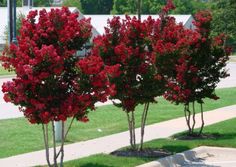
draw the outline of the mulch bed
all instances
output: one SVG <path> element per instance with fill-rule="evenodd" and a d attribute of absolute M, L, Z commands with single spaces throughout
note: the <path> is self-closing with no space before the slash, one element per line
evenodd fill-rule
<path fill-rule="evenodd" d="M 199 135 L 198 134 L 194 134 L 190 135 L 186 133 L 182 133 L 184 134 L 178 134 L 177 136 L 173 136 L 172 139 L 177 140 L 199 140 L 203 139 L 201 140 L 208 139 L 216 139 L 222 136 L 221 134 L 217 133 L 207 133 Z"/>
<path fill-rule="evenodd" d="M 132 157 L 136 157 L 153 158 L 160 158 L 165 157 L 171 155 L 171 152 L 161 149 L 149 148 L 145 148 L 141 151 L 129 149 L 123 150 L 118 150 L 111 153 L 111 155 L 119 156 Z"/>

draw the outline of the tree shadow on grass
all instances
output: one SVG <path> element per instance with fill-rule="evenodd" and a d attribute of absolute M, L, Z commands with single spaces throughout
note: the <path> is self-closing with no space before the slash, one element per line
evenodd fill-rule
<path fill-rule="evenodd" d="M 157 148 L 152 148 L 144 147 L 142 151 L 136 150 L 134 150 L 130 148 L 123 149 L 114 151 L 111 153 L 110 154 L 114 156 L 127 157 L 145 158 L 149 158 L 147 159 L 154 158 L 159 158 L 164 157 L 172 154 L 168 151 L 163 149 Z"/>
<path fill-rule="evenodd" d="M 217 139 L 222 140 L 222 139 L 225 140 L 232 139 L 236 138 L 236 133 L 222 133 L 224 134 L 218 133 L 212 133 L 215 134 L 217 137 L 215 139 L 219 140 Z"/>
<path fill-rule="evenodd" d="M 182 152 L 190 149 L 191 148 L 185 145 L 164 145 L 162 148 L 171 152 L 173 153 L 171 154 Z"/>
<path fill-rule="evenodd" d="M 101 164 L 93 163 L 87 163 L 79 166 L 80 167 L 112 167 L 114 166 Z"/>
<path fill-rule="evenodd" d="M 225 140 L 232 139 L 236 138 L 236 133 L 216 133 L 218 132 L 214 133 L 207 133 L 209 132 L 204 133 L 200 136 L 196 135 L 189 136 L 187 132 L 182 132 L 184 133 L 177 134 L 171 137 L 172 139 L 177 140 Z"/>

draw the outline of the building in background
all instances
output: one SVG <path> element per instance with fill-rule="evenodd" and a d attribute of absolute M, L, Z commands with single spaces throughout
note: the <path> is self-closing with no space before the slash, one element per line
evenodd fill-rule
<path fill-rule="evenodd" d="M 104 34 L 105 31 L 104 28 L 107 24 L 107 20 L 113 18 L 113 15 L 84 15 L 84 17 L 89 18 L 91 18 L 91 23 L 98 33 L 99 34 Z M 193 15 L 169 15 L 174 17 L 176 21 L 176 23 L 182 23 L 186 28 L 190 29 L 194 29 L 193 20 L 195 19 L 191 16 Z M 145 20 L 146 19 L 150 16 L 154 19 L 156 19 L 160 16 L 156 15 L 142 15 L 141 18 L 141 20 Z M 118 16 L 122 19 L 125 19 L 125 15 L 116 15 L 114 16 Z M 131 17 L 136 16 L 137 18 L 137 15 L 130 15 Z"/>
<path fill-rule="evenodd" d="M 107 20 L 113 18 L 113 15 L 83 15 L 78 9 L 74 7 L 71 7 L 68 9 L 72 12 L 78 12 L 79 14 L 79 19 L 84 18 L 91 18 L 91 23 L 93 27 L 92 32 L 92 38 L 100 34 L 104 34 L 105 31 L 104 28 L 107 24 Z M 0 7 L 1 14 L 0 17 L 0 47 L 4 47 L 4 46 L 7 42 L 7 31 L 8 15 L 7 11 L 8 11 L 7 7 Z M 50 12 L 51 8 L 61 8 L 59 7 L 32 7 L 34 1 L 30 0 L 24 0 L 23 7 L 17 7 L 17 16 L 22 15 L 27 16 L 30 11 L 33 10 L 40 10 L 45 9 Z M 177 23 L 182 23 L 185 27 L 189 29 L 193 29 L 194 28 L 193 21 L 193 17 L 190 15 L 170 15 L 174 17 L 175 17 Z M 148 15 L 142 15 L 142 20 L 147 19 Z M 152 15 L 151 14 L 152 18 L 157 19 L 159 15 Z M 117 15 L 115 16 L 120 16 L 121 19 L 125 19 L 125 15 Z M 130 17 L 134 16 L 136 15 L 130 15 L 132 16 Z M 54 2 L 56 1 L 58 0 L 54 0 Z"/>

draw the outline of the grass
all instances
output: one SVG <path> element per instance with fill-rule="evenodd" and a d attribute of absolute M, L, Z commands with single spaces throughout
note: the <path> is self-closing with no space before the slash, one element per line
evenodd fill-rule
<path fill-rule="evenodd" d="M 97 155 L 91 156 L 90 157 L 72 161 L 64 163 L 64 167 L 133 167 L 137 165 L 143 164 L 150 161 L 154 160 L 156 159 L 148 158 L 140 158 L 132 157 L 134 158 L 124 157 L 117 157 L 109 155 L 101 154 Z"/>
<path fill-rule="evenodd" d="M 0 64 L 0 76 L 11 75 L 15 74 L 15 72 L 11 71 L 10 73 L 7 69 L 6 71 Z"/>
<path fill-rule="evenodd" d="M 0 120 L 0 158 L 6 157 L 18 154 L 39 150 L 44 148 L 43 144 L 41 126 L 39 125 L 31 125 L 23 118 L 17 118 L 19 119 Z M 100 107 L 95 111 L 89 114 L 90 121 L 87 123 L 75 122 L 73 125 L 69 134 L 67 143 L 69 143 L 91 139 L 116 133 L 128 130 L 127 129 L 127 121 L 126 116 L 121 109 L 116 108 L 112 105 Z M 183 116 L 183 106 L 177 106 L 168 102 L 161 98 L 157 104 L 151 104 L 148 116 L 147 124 L 155 123 Z M 217 101 L 210 100 L 206 100 L 205 111 L 211 110 L 217 108 L 235 104 L 236 94 L 236 88 L 227 88 L 225 89 L 218 89 L 216 93 L 222 98 Z M 136 125 L 140 125 L 140 119 L 142 108 L 142 106 L 138 106 L 136 112 L 136 118 L 137 122 Z M 103 131 L 97 130 L 99 129 Z"/>
<path fill-rule="evenodd" d="M 145 143 L 145 147 L 154 148 L 164 149 L 169 151 L 173 153 L 173 154 L 197 147 L 202 146 L 211 146 L 228 147 L 232 147 L 236 148 L 236 129 L 232 127 L 236 124 L 236 119 L 229 120 L 212 125 L 205 128 L 204 132 L 209 134 L 213 134 L 217 133 L 220 137 L 213 139 L 209 139 L 187 140 L 177 140 L 169 138 L 165 139 L 161 139 L 155 140 Z M 153 158 L 149 158 L 127 157 L 118 157 L 110 155 L 100 154 L 88 157 L 80 159 L 67 162 L 63 165 L 66 167 L 131 167 L 145 163 L 153 160 Z"/>

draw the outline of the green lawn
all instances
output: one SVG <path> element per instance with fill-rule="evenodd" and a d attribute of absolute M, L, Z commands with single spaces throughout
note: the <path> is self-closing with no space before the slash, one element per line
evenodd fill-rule
<path fill-rule="evenodd" d="M 164 149 L 169 151 L 173 153 L 173 154 L 197 147 L 202 146 L 213 146 L 228 147 L 232 147 L 236 148 L 236 128 L 232 127 L 232 126 L 236 125 L 236 119 L 232 119 L 230 120 L 229 120 L 212 125 L 205 128 L 204 132 L 210 134 L 216 134 L 220 137 L 213 139 L 190 140 L 175 140 L 170 138 L 166 139 L 161 139 L 155 140 L 145 143 L 145 147 L 154 148 Z M 88 157 L 77 160 L 70 161 L 65 163 L 64 167 L 131 167 L 145 163 L 153 160 L 153 158 L 149 158 L 119 157 L 113 156 L 111 155 L 99 154 L 97 155 Z"/>
<path fill-rule="evenodd" d="M 44 148 L 43 144 L 41 126 L 39 125 L 31 125 L 23 118 L 17 118 L 19 119 L 0 120 L 0 158 L 1 158 L 27 152 L 39 150 Z M 68 136 L 69 143 L 91 139 L 127 130 L 127 120 L 126 115 L 119 109 L 111 105 L 107 106 L 100 107 L 95 111 L 91 112 L 89 115 L 90 121 L 86 123 L 75 122 Z M 153 104 L 150 106 L 150 110 L 147 123 L 150 124 L 167 120 L 183 116 L 183 106 L 179 105 L 179 106 L 174 105 L 162 99 L 160 99 L 158 104 Z M 231 105 L 235 104 L 236 94 L 236 88 L 229 88 L 225 89 L 218 89 L 217 94 L 222 98 L 218 101 L 210 100 L 206 100 L 205 111 L 210 110 L 225 106 Z M 138 106 L 136 114 L 137 125 L 141 124 L 140 123 L 140 118 L 142 106 Z M 102 129 L 101 133 L 98 129 Z"/>
<path fill-rule="evenodd" d="M 12 71 L 10 72 L 6 70 L 0 65 L 0 76 L 11 75 L 12 75 L 16 73 Z"/>

